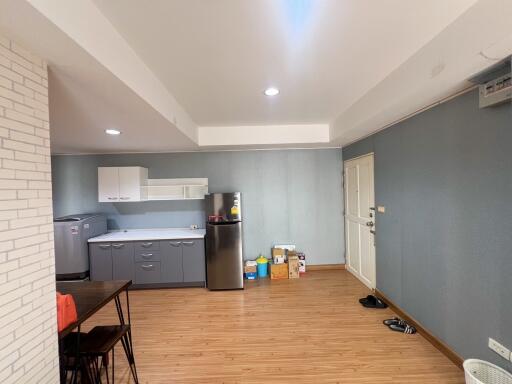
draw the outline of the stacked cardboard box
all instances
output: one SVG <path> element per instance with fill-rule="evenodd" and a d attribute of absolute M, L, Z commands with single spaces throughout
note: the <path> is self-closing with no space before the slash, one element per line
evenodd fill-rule
<path fill-rule="evenodd" d="M 291 279 L 299 278 L 299 259 L 297 255 L 290 255 L 289 253 L 288 258 L 288 277 Z"/>
<path fill-rule="evenodd" d="M 272 248 L 271 253 L 272 251 L 272 255 L 273 263 L 276 264 L 281 264 L 285 263 L 285 249 L 277 248 Z"/>
<path fill-rule="evenodd" d="M 272 280 L 279 279 L 288 279 L 288 264 L 284 263 L 278 264 L 272 264 L 274 263 L 270 264 L 270 277 Z"/>
<path fill-rule="evenodd" d="M 300 251 L 297 255 L 299 259 L 299 272 L 300 274 L 304 274 L 306 271 L 306 257 L 304 253 L 300 253 Z"/>
<path fill-rule="evenodd" d="M 297 253 L 294 249 L 289 249 L 273 247 L 271 252 L 272 254 L 273 264 L 270 265 L 270 279 L 285 279 L 287 278 L 292 279 L 300 277 L 300 262 L 299 257 Z"/>
<path fill-rule="evenodd" d="M 257 266 L 255 262 L 253 261 L 247 261 L 244 267 L 244 271 L 246 279 L 251 280 L 255 280 L 257 276 Z"/>

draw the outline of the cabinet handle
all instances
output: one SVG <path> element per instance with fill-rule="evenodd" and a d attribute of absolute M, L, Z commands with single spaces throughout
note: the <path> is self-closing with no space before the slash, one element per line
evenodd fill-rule
<path fill-rule="evenodd" d="M 141 246 L 145 248 L 151 247 L 153 243 L 152 242 L 148 242 L 146 243 L 142 243 Z"/>
<path fill-rule="evenodd" d="M 171 245 L 175 247 L 179 247 L 181 243 L 182 242 L 170 242 L 170 246 Z"/>
<path fill-rule="evenodd" d="M 116 249 L 120 249 L 120 248 L 124 247 L 124 244 L 113 244 L 112 247 Z"/>
<path fill-rule="evenodd" d="M 187 242 L 183 242 L 183 245 L 189 246 L 194 245 L 194 242 L 193 241 L 189 241 Z"/>
<path fill-rule="evenodd" d="M 101 244 L 98 246 L 102 249 L 106 249 L 110 248 L 110 244 Z"/>
<path fill-rule="evenodd" d="M 149 265 L 141 265 L 141 269 L 142 268 L 146 270 L 151 270 L 153 269 L 153 265 L 151 264 Z"/>
<path fill-rule="evenodd" d="M 153 255 L 152 253 L 148 253 L 146 254 L 141 254 L 142 258 L 148 259 L 152 257 Z"/>
<path fill-rule="evenodd" d="M 109 197 L 106 199 L 111 200 L 118 200 L 118 198 L 116 197 Z"/>
<path fill-rule="evenodd" d="M 122 197 L 119 199 L 124 200 L 130 200 L 130 197 Z"/>

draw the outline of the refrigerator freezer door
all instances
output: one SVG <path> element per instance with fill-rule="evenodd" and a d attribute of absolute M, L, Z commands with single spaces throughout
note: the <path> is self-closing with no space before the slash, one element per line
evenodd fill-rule
<path fill-rule="evenodd" d="M 242 220 L 241 203 L 241 192 L 234 192 L 232 193 L 213 193 L 206 196 L 206 213 L 207 221 L 235 222 Z M 209 218 L 212 217 L 219 218 L 215 220 Z"/>
<path fill-rule="evenodd" d="M 207 285 L 210 290 L 237 289 L 243 289 L 243 266 L 242 243 L 242 222 L 237 223 L 221 224 L 206 224 L 206 252 L 207 274 Z"/>

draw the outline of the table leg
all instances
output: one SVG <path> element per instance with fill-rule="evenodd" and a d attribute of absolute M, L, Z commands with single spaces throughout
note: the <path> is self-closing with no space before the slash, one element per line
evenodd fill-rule
<path fill-rule="evenodd" d="M 80 372 L 80 339 L 81 325 L 78 325 L 77 330 L 76 349 L 75 364 L 75 368 L 73 372 L 72 379 L 72 384 L 77 384 L 78 382 L 78 372 Z"/>
<path fill-rule="evenodd" d="M 121 339 L 122 345 L 128 361 L 132 375 L 136 384 L 139 384 L 138 378 L 133 350 L 133 346 L 131 334 L 131 322 L 129 301 L 129 297 L 128 290 L 126 290 L 126 295 L 128 326 L 129 326 L 127 334 Z M 120 300 L 119 296 L 115 296 L 115 302 L 117 311 L 121 326 L 126 324 L 122 306 Z"/>

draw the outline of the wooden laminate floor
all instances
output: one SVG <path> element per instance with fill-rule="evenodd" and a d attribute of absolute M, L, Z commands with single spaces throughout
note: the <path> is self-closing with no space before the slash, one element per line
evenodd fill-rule
<path fill-rule="evenodd" d="M 409 383 L 464 383 L 463 373 L 420 335 L 405 335 L 390 331 L 381 321 L 394 315 L 391 310 L 375 310 L 363 308 L 356 299 L 368 295 L 368 289 L 347 272 L 338 270 L 309 272 L 299 280 L 248 282 L 244 291 L 211 292 L 200 288 L 131 291 L 130 296 L 136 362 L 141 383 Z M 116 383 L 131 383 L 122 348 L 116 349 Z M 91 318 L 87 325 L 116 324 L 115 307 L 111 305 Z"/>

